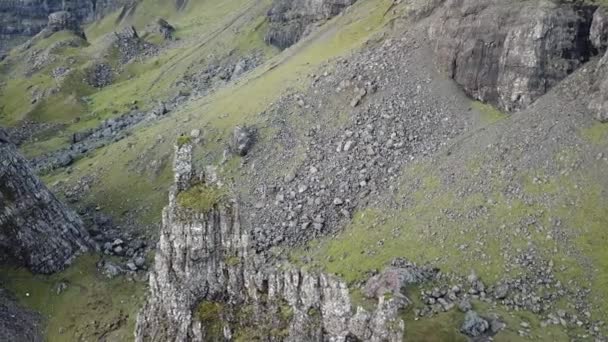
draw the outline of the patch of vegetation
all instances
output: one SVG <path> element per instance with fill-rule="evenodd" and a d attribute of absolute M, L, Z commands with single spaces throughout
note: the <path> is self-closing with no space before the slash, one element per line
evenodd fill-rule
<path fill-rule="evenodd" d="M 239 264 L 241 260 L 240 259 L 238 256 L 230 256 L 225 259 L 225 262 L 227 266 L 235 266 Z"/>
<path fill-rule="evenodd" d="M 608 124 L 598 122 L 594 122 L 591 126 L 587 128 L 582 130 L 581 135 L 590 142 L 596 145 L 608 145 Z"/>
<path fill-rule="evenodd" d="M 180 147 L 184 145 L 188 144 L 192 142 L 192 138 L 190 136 L 186 135 L 182 135 L 178 137 L 177 141 L 177 145 Z"/>
<path fill-rule="evenodd" d="M 215 186 L 204 184 L 198 184 L 178 194 L 177 199 L 178 204 L 182 207 L 204 213 L 207 212 L 227 198 L 224 190 Z"/>
<path fill-rule="evenodd" d="M 211 340 L 215 341 L 220 339 L 223 335 L 223 321 L 221 317 L 222 311 L 224 308 L 222 304 L 218 302 L 208 301 L 205 300 L 200 303 L 197 310 L 198 317 L 203 327 L 205 332 L 205 336 Z"/>
<path fill-rule="evenodd" d="M 482 123 L 487 125 L 495 123 L 508 117 L 508 115 L 490 104 L 485 103 L 478 101 L 472 101 L 472 107 L 481 114 L 481 119 Z"/>
<path fill-rule="evenodd" d="M 75 263 L 65 271 L 50 276 L 34 275 L 22 268 L 0 267 L 0 278 L 3 284 L 26 306 L 42 313 L 45 319 L 44 331 L 47 341 L 52 342 L 95 340 L 106 338 L 113 341 L 128 341 L 132 339 L 137 311 L 143 303 L 144 284 L 127 280 L 123 276 L 110 280 L 97 272 L 96 266 L 99 256 L 86 255 L 77 259 Z M 60 283 L 66 283 L 68 288 L 58 294 L 57 290 Z"/>

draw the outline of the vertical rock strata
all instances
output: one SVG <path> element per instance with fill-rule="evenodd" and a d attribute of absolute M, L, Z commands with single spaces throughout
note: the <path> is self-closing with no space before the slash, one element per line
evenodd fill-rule
<path fill-rule="evenodd" d="M 35 273 L 52 273 L 63 269 L 78 254 L 93 248 L 94 244 L 86 231 L 80 218 L 71 210 L 64 205 L 43 185 L 30 168 L 25 158 L 19 154 L 14 145 L 9 142 L 7 136 L 0 129 L 0 259 L 15 261 L 26 266 Z"/>
<path fill-rule="evenodd" d="M 309 273 L 288 265 L 276 265 L 249 250 L 249 233 L 240 225 L 238 203 L 223 201 L 202 212 L 180 207 L 179 193 L 203 180 L 192 171 L 192 145 L 186 144 L 177 148 L 174 167 L 175 183 L 170 192 L 168 205 L 163 212 L 163 222 L 154 268 L 150 275 L 150 292 L 148 300 L 138 318 L 136 329 L 136 341 L 214 341 L 256 336 L 269 341 L 344 341 L 354 338 L 367 341 L 401 341 L 404 328 L 397 311 L 405 304 L 402 299 L 380 299 L 377 308 L 372 312 L 353 307 L 346 284 L 331 275 Z"/>
<path fill-rule="evenodd" d="M 48 23 L 48 16 L 53 13 L 65 11 L 69 12 L 76 23 L 84 23 L 99 19 L 104 15 L 118 9 L 124 5 L 128 6 L 132 6 L 133 1 L 129 0 L 74 0 L 70 1 L 62 0 L 0 0 L 0 42 L 0 55 L 17 44 L 24 41 L 38 33 L 46 27 Z"/>
<path fill-rule="evenodd" d="M 438 65 L 457 83 L 464 88 L 465 92 L 476 99 L 494 104 L 509 111 L 525 108 L 597 53 L 593 43 L 600 45 L 605 44 L 604 27 L 602 12 L 594 13 L 597 7 L 589 5 L 556 3 L 549 1 L 531 1 L 527 2 L 496 0 L 448 0 L 430 26 L 430 35 L 434 42 Z M 592 27 L 594 19 L 597 23 Z"/>
<path fill-rule="evenodd" d="M 266 42 L 281 49 L 284 49 L 296 43 L 305 35 L 312 24 L 316 22 L 329 19 L 339 14 L 346 8 L 352 5 L 357 0 L 275 0 L 272 7 L 268 13 L 268 17 L 270 24 L 269 29 L 265 37 Z"/>

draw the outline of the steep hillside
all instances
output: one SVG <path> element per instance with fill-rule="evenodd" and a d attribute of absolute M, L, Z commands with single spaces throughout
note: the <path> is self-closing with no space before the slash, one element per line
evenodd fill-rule
<path fill-rule="evenodd" d="M 12 50 L 0 64 L 0 122 L 43 180 L 81 213 L 104 254 L 86 256 L 65 272 L 44 278 L 6 265 L 2 281 L 20 300 L 47 317 L 45 334 L 50 341 L 101 339 L 142 341 L 253 340 L 419 341 L 472 340 L 520 341 L 605 340 L 608 311 L 607 218 L 608 109 L 608 12 L 593 1 L 469 0 L 178 1 L 142 0 L 86 17 L 71 12 L 70 20 L 51 20 L 34 38 Z M 67 291 L 54 291 L 66 279 Z"/>

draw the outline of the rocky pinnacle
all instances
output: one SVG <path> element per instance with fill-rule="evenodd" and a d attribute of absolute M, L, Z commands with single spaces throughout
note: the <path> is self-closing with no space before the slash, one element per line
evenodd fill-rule
<path fill-rule="evenodd" d="M 235 338 L 244 329 L 269 330 L 261 334 L 280 333 L 280 341 L 345 341 L 353 337 L 367 341 L 402 341 L 404 327 L 402 320 L 398 318 L 398 310 L 405 304 L 401 298 L 380 298 L 376 310 L 369 312 L 352 304 L 347 285 L 334 276 L 307 272 L 288 265 L 277 266 L 249 249 L 249 233 L 240 225 L 238 204 L 233 201 L 224 201 L 216 204 L 206 212 L 197 212 L 180 206 L 179 193 L 184 190 L 188 176 L 191 187 L 209 177 L 201 177 L 192 172 L 192 145 L 184 144 L 176 148 L 176 157 L 174 162 L 175 184 L 170 191 L 169 204 L 163 211 L 163 222 L 154 268 L 150 274 L 150 291 L 147 302 L 139 314 L 136 329 L 136 341 L 203 341 Z M 213 303 L 222 309 L 217 314 L 217 322 L 212 324 L 201 317 L 199 307 L 205 303 Z M 219 323 L 219 337 L 213 332 Z"/>

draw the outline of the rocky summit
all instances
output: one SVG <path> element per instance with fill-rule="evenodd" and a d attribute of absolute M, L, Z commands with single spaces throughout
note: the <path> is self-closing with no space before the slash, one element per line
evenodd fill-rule
<path fill-rule="evenodd" d="M 608 341 L 608 177 L 608 2 L 587 0 L 276 0 L 0 1 L 0 341 L 324 341 L 342 342 L 365 341 Z"/>

